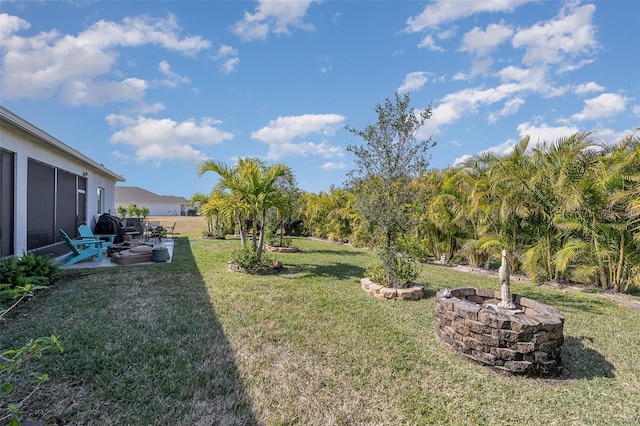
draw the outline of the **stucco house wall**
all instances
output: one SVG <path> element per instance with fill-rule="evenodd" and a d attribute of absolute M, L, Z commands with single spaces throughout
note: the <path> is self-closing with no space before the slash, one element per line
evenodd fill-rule
<path fill-rule="evenodd" d="M 92 227 L 95 225 L 93 217 L 99 213 L 98 200 L 98 188 L 102 188 L 102 212 L 113 212 L 115 201 L 115 182 L 124 182 L 125 179 L 36 127 L 7 109 L 0 107 L 0 148 L 13 154 L 14 159 L 13 212 L 13 253 L 18 255 L 27 250 L 27 225 L 28 169 L 29 160 L 34 160 L 45 165 L 79 177 L 86 179 L 85 201 L 86 205 L 86 223 Z M 2 253 L 3 257 L 8 254 Z"/>

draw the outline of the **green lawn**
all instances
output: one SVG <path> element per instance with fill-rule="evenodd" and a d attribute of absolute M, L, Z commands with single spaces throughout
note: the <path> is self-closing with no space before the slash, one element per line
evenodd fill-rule
<path fill-rule="evenodd" d="M 378 300 L 363 293 L 358 282 L 373 256 L 366 250 L 306 239 L 295 239 L 303 253 L 276 255 L 288 269 L 278 276 L 252 276 L 226 271 L 228 253 L 238 240 L 201 240 L 195 237 L 176 238 L 174 263 L 66 272 L 57 284 L 24 306 L 1 325 L 0 348 L 20 346 L 32 336 L 59 334 L 65 353 L 46 355 L 33 365 L 52 377 L 25 407 L 30 418 L 58 418 L 70 424 L 194 425 L 237 424 L 386 424 L 587 424 L 628 425 L 640 423 L 640 312 L 583 294 L 514 283 L 512 291 L 559 308 L 566 317 L 563 357 L 567 377 L 551 380 L 511 377 L 471 363 L 442 347 L 434 336 L 434 293 L 444 287 L 472 286 L 498 289 L 497 279 L 475 276 L 436 266 L 424 266 L 418 282 L 428 287 L 427 298 L 416 302 Z"/>

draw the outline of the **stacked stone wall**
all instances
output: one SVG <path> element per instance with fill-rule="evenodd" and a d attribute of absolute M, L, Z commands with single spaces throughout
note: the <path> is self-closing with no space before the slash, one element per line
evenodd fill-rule
<path fill-rule="evenodd" d="M 436 296 L 436 333 L 444 345 L 477 362 L 512 373 L 543 376 L 551 376 L 559 374 L 561 369 L 561 347 L 563 343 L 564 316 L 555 308 L 518 295 L 513 295 L 513 301 L 522 313 L 513 313 L 495 307 L 500 301 L 500 292 L 486 289 L 466 288 L 451 289 L 449 296 L 439 291 Z"/>
<path fill-rule="evenodd" d="M 361 278 L 361 286 L 364 291 L 373 296 L 380 299 L 411 300 L 418 300 L 424 297 L 424 289 L 420 286 L 414 286 L 407 288 L 396 289 L 382 286 L 382 285 L 372 282 L 369 278 Z"/>

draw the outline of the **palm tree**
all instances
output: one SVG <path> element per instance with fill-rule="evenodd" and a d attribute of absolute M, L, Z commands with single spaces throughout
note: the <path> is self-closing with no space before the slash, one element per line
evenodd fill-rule
<path fill-rule="evenodd" d="M 243 182 L 237 168 L 231 168 L 219 161 L 213 160 L 207 160 L 202 163 L 198 171 L 200 177 L 206 172 L 211 170 L 221 176 L 213 190 L 225 193 L 229 196 L 223 206 L 225 213 L 232 214 L 236 221 L 238 227 L 242 245 L 246 248 L 245 219 L 249 208 L 243 197 Z"/>
<path fill-rule="evenodd" d="M 240 229 L 242 245 L 246 248 L 246 241 L 244 237 L 243 219 L 247 217 L 252 221 L 253 231 L 252 239 L 253 243 L 252 247 L 256 254 L 259 263 L 262 258 L 267 211 L 274 207 L 282 207 L 283 199 L 279 190 L 278 182 L 283 180 L 292 183 L 294 179 L 291 169 L 283 164 L 275 164 L 269 167 L 261 160 L 254 158 L 240 158 L 235 166 L 231 168 L 220 162 L 212 160 L 203 162 L 199 170 L 199 176 L 208 171 L 213 171 L 219 174 L 221 178 L 215 187 L 222 191 L 229 190 L 231 195 L 226 206 L 235 213 Z"/>

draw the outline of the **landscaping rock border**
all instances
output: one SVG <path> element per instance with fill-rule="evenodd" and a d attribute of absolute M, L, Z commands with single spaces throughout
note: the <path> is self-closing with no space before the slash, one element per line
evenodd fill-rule
<path fill-rule="evenodd" d="M 443 290 L 436 294 L 436 334 L 444 345 L 479 363 L 510 373 L 537 376 L 558 376 L 561 372 L 561 348 L 564 340 L 563 333 L 564 317 L 557 309 L 542 303 L 513 294 L 513 301 L 520 313 L 496 308 L 501 299 L 500 291 L 486 289 L 463 287 L 449 290 L 448 296 Z"/>
<path fill-rule="evenodd" d="M 296 246 L 275 246 L 265 245 L 264 247 L 266 251 L 270 252 L 285 253 L 292 253 L 299 252 L 299 248 Z"/>
<path fill-rule="evenodd" d="M 424 297 L 424 288 L 418 285 L 408 288 L 396 289 L 382 286 L 382 285 L 375 283 L 368 278 L 362 278 L 360 282 L 364 291 L 373 296 L 380 299 L 405 300 L 418 300 Z"/>

